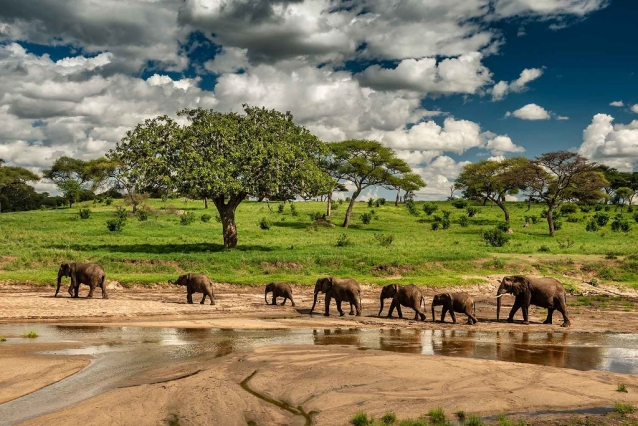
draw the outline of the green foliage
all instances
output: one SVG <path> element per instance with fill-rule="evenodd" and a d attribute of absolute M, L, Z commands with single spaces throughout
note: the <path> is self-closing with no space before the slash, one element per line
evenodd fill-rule
<path fill-rule="evenodd" d="M 594 219 L 600 228 L 604 226 L 608 223 L 609 219 L 609 215 L 602 213 L 597 213 L 594 215 Z"/>
<path fill-rule="evenodd" d="M 378 205 L 384 206 L 386 203 L 386 199 L 384 198 L 380 198 L 376 200 L 377 206 L 378 207 L 380 206 Z"/>
<path fill-rule="evenodd" d="M 455 413 L 457 417 L 460 422 L 464 422 L 466 418 L 466 413 L 464 411 L 460 410 Z"/>
<path fill-rule="evenodd" d="M 633 214 L 633 218 L 637 223 L 638 221 L 638 212 L 637 212 Z"/>
<path fill-rule="evenodd" d="M 433 214 L 437 209 L 438 211 L 438 206 L 435 204 L 431 202 L 427 202 L 423 204 L 423 211 L 429 216 Z"/>
<path fill-rule="evenodd" d="M 630 232 L 631 228 L 631 227 L 628 221 L 618 214 L 614 219 L 611 224 L 611 227 L 612 231 L 617 232 L 621 231 L 626 233 Z"/>
<path fill-rule="evenodd" d="M 352 241 L 349 238 L 346 234 L 341 234 L 338 238 L 336 244 L 337 247 L 344 247 L 353 245 Z"/>
<path fill-rule="evenodd" d="M 584 213 L 589 213 L 592 209 L 593 207 L 590 205 L 581 205 L 580 207 L 580 211 Z"/>
<path fill-rule="evenodd" d="M 563 239 L 557 240 L 557 243 L 560 249 L 568 249 L 574 246 L 575 242 L 575 241 L 569 236 Z"/>
<path fill-rule="evenodd" d="M 5 336 L 0 336 L 0 342 L 6 342 L 7 340 Z"/>
<path fill-rule="evenodd" d="M 123 228 L 125 225 L 125 221 L 119 218 L 115 219 L 111 219 L 106 221 L 106 225 L 108 230 L 112 232 L 121 232 Z"/>
<path fill-rule="evenodd" d="M 604 206 L 604 211 L 607 212 L 609 212 L 611 210 L 611 206 L 607 205 Z"/>
<path fill-rule="evenodd" d="M 363 412 L 359 412 L 351 419 L 349 423 L 354 426 L 371 426 L 373 421 L 373 419 L 372 418 L 368 418 L 367 414 Z"/>
<path fill-rule="evenodd" d="M 507 233 L 510 227 L 508 222 L 499 222 L 495 228 L 505 233 Z"/>
<path fill-rule="evenodd" d="M 314 213 L 310 213 L 309 216 L 311 221 L 316 221 L 322 218 L 323 217 L 323 213 L 319 212 L 312 212 Z"/>
<path fill-rule="evenodd" d="M 531 216 L 525 216 L 525 222 L 527 223 L 536 224 L 538 221 L 538 217 L 534 215 L 529 215 Z"/>
<path fill-rule="evenodd" d="M 562 229 L 563 225 L 562 221 L 558 220 L 554 220 L 554 230 L 558 230 Z"/>
<path fill-rule="evenodd" d="M 459 218 L 459 225 L 462 227 L 468 227 L 469 223 L 469 221 L 468 217 L 464 215 Z"/>
<path fill-rule="evenodd" d="M 633 205 L 629 205 L 627 208 L 627 212 L 629 213 L 633 213 L 634 211 L 634 207 Z"/>
<path fill-rule="evenodd" d="M 262 217 L 259 222 L 258 224 L 261 230 L 269 230 L 271 226 L 270 223 L 270 222 L 266 217 Z"/>
<path fill-rule="evenodd" d="M 111 197 L 106 197 L 104 201 L 106 206 L 110 206 L 112 204 L 113 200 Z"/>
<path fill-rule="evenodd" d="M 590 232 L 594 232 L 598 231 L 599 228 L 597 220 L 594 218 L 593 218 L 587 223 L 586 227 L 586 231 Z"/>
<path fill-rule="evenodd" d="M 578 205 L 574 203 L 565 203 L 561 206 L 560 211 L 562 215 L 567 215 L 575 213 L 578 211 Z"/>
<path fill-rule="evenodd" d="M 546 253 L 551 251 L 550 247 L 544 244 L 540 246 L 538 250 L 540 252 L 544 252 Z"/>
<path fill-rule="evenodd" d="M 408 210 L 411 215 L 416 216 L 418 215 L 418 211 L 416 205 L 416 204 L 413 200 L 409 199 L 405 203 Z"/>
<path fill-rule="evenodd" d="M 509 235 L 505 233 L 501 230 L 497 228 L 490 230 L 486 230 L 482 232 L 482 237 L 486 243 L 494 247 L 501 247 L 505 245 L 510 239 Z"/>
<path fill-rule="evenodd" d="M 475 217 L 478 212 L 478 208 L 471 206 L 470 206 L 466 208 L 467 216 L 470 217 Z"/>
<path fill-rule="evenodd" d="M 567 218 L 567 222 L 572 223 L 577 223 L 581 220 L 578 217 L 574 216 L 568 216 Z"/>
<path fill-rule="evenodd" d="M 127 210 L 124 208 L 118 208 L 115 212 L 116 217 L 121 220 L 123 221 L 127 220 L 128 214 Z"/>
<path fill-rule="evenodd" d="M 438 408 L 430 410 L 426 415 L 430 418 L 430 422 L 437 424 L 438 423 L 443 423 L 446 421 L 446 417 L 444 412 L 442 408 L 438 407 Z"/>
<path fill-rule="evenodd" d="M 466 200 L 462 199 L 457 199 L 452 202 L 452 206 L 453 206 L 458 209 L 463 209 L 467 207 L 468 203 Z"/>
<path fill-rule="evenodd" d="M 451 224 L 449 217 L 444 217 L 442 221 L 441 220 L 441 225 L 442 229 L 449 229 Z"/>
<path fill-rule="evenodd" d="M 368 207 L 373 207 L 374 203 L 374 199 L 373 198 L 369 198 L 367 203 Z"/>
<path fill-rule="evenodd" d="M 291 202 L 290 205 L 291 216 L 292 215 L 294 217 L 298 216 L 298 213 L 297 208 L 295 204 Z"/>
<path fill-rule="evenodd" d="M 598 204 L 594 205 L 594 208 L 595 212 L 599 212 L 603 210 L 604 206 L 603 204 Z"/>
<path fill-rule="evenodd" d="M 196 219 L 196 215 L 192 212 L 186 212 L 180 216 L 180 224 L 186 226 L 187 226 L 193 223 Z"/>
<path fill-rule="evenodd" d="M 89 219 L 91 214 L 91 210 L 89 209 L 80 209 L 78 214 L 79 214 L 80 219 Z"/>
<path fill-rule="evenodd" d="M 368 225 L 372 220 L 373 215 L 371 213 L 365 212 L 360 215 L 359 218 L 363 224 Z"/>
<path fill-rule="evenodd" d="M 393 412 L 386 412 L 381 418 L 381 422 L 385 425 L 391 425 L 395 423 L 397 419 L 395 413 Z"/>
<path fill-rule="evenodd" d="M 512 421 L 506 418 L 505 415 L 499 415 L 497 418 L 499 426 L 525 426 L 525 422 L 524 421 L 520 419 L 516 421 Z"/>
<path fill-rule="evenodd" d="M 38 333 L 34 330 L 29 330 L 31 331 L 26 331 L 23 333 L 23 337 L 26 338 L 36 338 L 38 337 Z"/>
<path fill-rule="evenodd" d="M 469 419 L 465 422 L 465 426 L 483 426 L 484 424 L 480 417 L 476 416 L 472 416 L 468 418 Z"/>
<path fill-rule="evenodd" d="M 614 411 L 622 416 L 626 416 L 627 414 L 631 414 L 635 412 L 635 407 L 629 403 L 617 402 L 614 407 Z"/>
<path fill-rule="evenodd" d="M 442 224 L 438 221 L 434 221 L 436 222 L 432 222 L 431 227 L 432 231 L 434 231 L 438 230 L 441 225 Z"/>
<path fill-rule="evenodd" d="M 448 210 L 442 210 L 441 213 L 443 214 L 443 218 L 445 219 L 449 219 L 450 217 L 451 212 Z"/>
<path fill-rule="evenodd" d="M 547 209 L 543 209 L 541 213 L 540 212 L 540 217 L 544 219 L 547 219 L 548 217 L 548 211 Z"/>
<path fill-rule="evenodd" d="M 212 215 L 208 214 L 202 214 L 200 218 L 201 221 L 205 223 L 208 223 L 212 219 Z"/>
<path fill-rule="evenodd" d="M 283 214 L 285 208 L 285 204 L 281 203 L 279 203 L 277 207 L 277 211 L 279 214 Z"/>
<path fill-rule="evenodd" d="M 139 209 L 136 214 L 138 221 L 143 222 L 148 220 L 149 214 L 147 211 L 143 210 Z"/>
<path fill-rule="evenodd" d="M 624 393 L 628 393 L 627 388 L 626 390 L 626 385 L 621 383 L 622 384 L 618 384 L 617 388 L 617 392 Z"/>
<path fill-rule="evenodd" d="M 215 221 L 218 223 L 222 223 L 222 220 L 220 215 L 219 214 L 215 214 Z"/>
<path fill-rule="evenodd" d="M 385 247 L 390 246 L 394 240 L 394 235 L 392 234 L 385 235 L 383 234 L 376 234 L 375 233 L 374 238 L 379 242 L 380 246 Z"/>

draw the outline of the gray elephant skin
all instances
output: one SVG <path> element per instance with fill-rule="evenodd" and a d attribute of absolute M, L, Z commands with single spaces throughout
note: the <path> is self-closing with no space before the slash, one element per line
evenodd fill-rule
<path fill-rule="evenodd" d="M 378 315 L 380 317 L 384 307 L 384 300 L 392 297 L 392 300 L 387 317 L 391 318 L 394 310 L 396 307 L 399 318 L 402 318 L 401 306 L 407 307 L 413 309 L 415 312 L 414 320 L 418 320 L 419 316 L 422 321 L 425 321 L 426 317 L 424 310 L 420 309 L 422 305 L 425 310 L 425 300 L 419 288 L 414 285 L 407 285 L 389 284 L 382 288 L 380 296 L 380 309 Z"/>
<path fill-rule="evenodd" d="M 204 274 L 190 274 L 180 275 L 176 281 L 169 280 L 168 283 L 187 287 L 187 302 L 190 304 L 194 303 L 192 297 L 193 293 L 203 293 L 203 297 L 200 304 L 204 304 L 206 297 L 209 297 L 211 301 L 210 305 L 215 305 L 215 301 L 212 281 Z"/>
<path fill-rule="evenodd" d="M 563 322 L 562 327 L 569 327 L 571 323 L 567 315 L 566 292 L 562 284 L 558 280 L 548 277 L 536 278 L 517 275 L 515 276 L 506 276 L 500 281 L 500 285 L 497 292 L 497 322 L 500 318 L 501 298 L 506 294 L 511 294 L 515 296 L 515 301 L 510 313 L 507 321 L 511 323 L 518 309 L 522 309 L 524 324 L 529 324 L 528 307 L 533 305 L 548 309 L 547 317 L 543 324 L 552 324 L 553 311 L 558 310 L 563 316 Z"/>
<path fill-rule="evenodd" d="M 329 316 L 329 309 L 331 298 L 335 299 L 340 316 L 345 315 L 341 307 L 342 302 L 350 302 L 350 315 L 355 315 L 355 309 L 357 317 L 361 315 L 361 292 L 359 284 L 353 279 L 341 279 L 333 277 L 319 278 L 315 284 L 314 295 L 314 301 L 310 313 L 312 314 L 317 302 L 318 293 L 321 292 L 325 294 L 325 309 L 324 316 Z"/>
<path fill-rule="evenodd" d="M 449 311 L 452 318 L 453 323 L 456 323 L 456 318 L 455 313 L 463 313 L 468 317 L 467 324 L 472 325 L 477 323 L 478 321 L 475 315 L 475 303 L 473 297 L 467 293 L 463 292 L 458 292 L 456 293 L 443 293 L 435 295 L 432 302 L 432 320 L 435 321 L 435 306 L 442 306 L 441 318 L 441 322 L 445 322 L 446 313 Z"/>
<path fill-rule="evenodd" d="M 62 277 L 71 277 L 71 284 L 68 290 L 71 297 L 77 298 L 79 294 L 79 290 L 80 284 L 90 285 L 90 291 L 86 298 L 92 298 L 96 287 L 102 288 L 102 299 L 108 299 L 105 282 L 106 275 L 102 266 L 97 264 L 71 263 L 65 263 L 60 266 L 58 273 L 56 293 L 54 297 L 57 297 L 61 284 Z"/>
<path fill-rule="evenodd" d="M 268 303 L 267 297 L 268 293 L 272 293 L 272 305 L 276 305 L 276 299 L 279 297 L 283 297 L 284 299 L 280 306 L 285 306 L 286 300 L 290 300 L 293 307 L 295 306 L 292 294 L 292 289 L 290 285 L 285 283 L 278 283 L 274 282 L 266 285 L 264 297 L 267 305 Z"/>

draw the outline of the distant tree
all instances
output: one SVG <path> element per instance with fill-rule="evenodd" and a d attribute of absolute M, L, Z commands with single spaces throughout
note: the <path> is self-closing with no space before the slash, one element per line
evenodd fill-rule
<path fill-rule="evenodd" d="M 561 204 L 568 201 L 579 202 L 586 204 L 594 202 L 606 197 L 602 190 L 608 184 L 601 173 L 597 172 L 596 163 L 591 163 L 585 158 L 576 153 L 565 151 L 557 151 L 543 154 L 528 164 L 518 175 L 531 196 L 545 203 L 547 207 L 547 219 L 550 235 L 554 237 L 555 227 L 553 213 Z"/>
<path fill-rule="evenodd" d="M 426 184 L 422 178 L 415 173 L 409 172 L 398 176 L 393 177 L 391 185 L 393 189 L 397 190 L 397 195 L 395 201 L 395 206 L 398 206 L 401 198 L 400 195 L 402 189 L 406 196 L 426 186 Z"/>
<path fill-rule="evenodd" d="M 615 194 L 621 207 L 621 214 L 625 204 L 630 204 L 636 192 L 632 188 L 626 187 L 621 187 L 615 190 Z"/>
<path fill-rule="evenodd" d="M 5 161 L 0 158 L 0 195 L 4 196 L 11 208 L 12 203 L 11 200 L 15 200 L 15 193 L 25 194 L 25 190 L 28 193 L 35 193 L 32 188 L 27 185 L 28 182 L 35 182 L 40 180 L 40 177 L 34 173 L 24 168 L 18 167 L 4 166 Z M 0 203 L 0 213 L 2 213 L 2 203 Z M 14 193 L 14 197 L 10 197 L 10 193 Z M 23 187 L 31 188 L 31 192 L 28 189 Z M 21 195 L 20 198 L 21 200 L 24 195 Z"/>
<path fill-rule="evenodd" d="M 236 247 L 238 241 L 235 220 L 235 211 L 239 204 L 248 197 L 290 199 L 300 196 L 326 194 L 331 178 L 320 169 L 319 163 L 325 151 L 323 144 L 305 128 L 295 124 L 291 114 L 244 105 L 244 114 L 224 113 L 202 109 L 183 110 L 178 114 L 189 121 L 188 125 L 181 127 L 168 117 L 159 117 L 139 125 L 109 154 L 109 158 L 126 158 L 126 163 L 131 165 L 131 174 L 139 186 L 153 185 L 176 190 L 183 194 L 194 191 L 214 202 L 222 221 L 224 247 Z"/>
<path fill-rule="evenodd" d="M 63 194 L 72 209 L 73 204 L 83 198 L 87 199 L 96 185 L 96 181 L 102 177 L 91 174 L 93 169 L 87 167 L 88 163 L 82 160 L 64 156 L 56 159 L 51 168 L 43 171 L 43 177 L 50 180 L 55 183 L 58 188 Z"/>
<path fill-rule="evenodd" d="M 411 169 L 405 161 L 398 158 L 392 149 L 381 145 L 378 141 L 364 140 L 350 140 L 342 142 L 328 143 L 333 164 L 332 169 L 337 170 L 343 181 L 352 183 L 355 188 L 351 198 L 344 218 L 343 227 L 347 229 L 349 225 L 354 203 L 363 190 L 371 186 L 380 186 L 391 189 L 398 179 L 402 178 L 406 173 L 410 173 Z"/>
<path fill-rule="evenodd" d="M 628 182 L 631 178 L 633 174 L 619 171 L 616 169 L 599 163 L 595 168 L 596 171 L 601 173 L 604 176 L 606 183 L 603 189 L 608 196 L 607 199 L 613 202 L 616 197 L 615 197 L 617 189 L 630 186 Z"/>
<path fill-rule="evenodd" d="M 520 171 L 528 165 L 529 160 L 522 157 L 517 157 L 501 161 L 487 160 L 482 160 L 476 163 L 467 164 L 455 183 L 455 188 L 462 190 L 466 198 L 472 198 L 479 197 L 486 201 L 489 200 L 496 204 L 503 212 L 505 221 L 510 223 L 510 215 L 505 203 L 507 195 L 513 195 L 518 194 L 520 190 L 524 188 L 525 184 L 520 180 Z"/>

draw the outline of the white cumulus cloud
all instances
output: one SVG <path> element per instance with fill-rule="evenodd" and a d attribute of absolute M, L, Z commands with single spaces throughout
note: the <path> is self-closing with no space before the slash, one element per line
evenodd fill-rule
<path fill-rule="evenodd" d="M 617 124 L 613 124 L 614 118 L 607 114 L 596 114 L 593 118 L 591 124 L 583 131 L 583 142 L 578 151 L 580 154 L 594 161 L 599 161 L 616 168 L 620 170 L 628 171 L 632 171 L 638 161 L 638 120 L 634 120 L 627 125 Z"/>
<path fill-rule="evenodd" d="M 524 69 L 520 74 L 519 78 L 510 82 L 502 81 L 499 82 L 492 87 L 492 101 L 498 101 L 504 99 L 508 93 L 519 93 L 527 90 L 527 83 L 537 79 L 543 75 L 543 68 L 532 68 L 530 69 Z"/>
<path fill-rule="evenodd" d="M 611 106 L 618 107 L 622 107 L 624 106 L 624 102 L 621 100 L 619 101 L 614 101 L 609 104 Z"/>
<path fill-rule="evenodd" d="M 507 111 L 506 118 L 512 116 L 520 119 L 527 120 L 547 120 L 551 118 L 550 112 L 549 112 L 542 107 L 536 104 L 532 103 L 533 104 L 528 104 L 512 112 Z"/>

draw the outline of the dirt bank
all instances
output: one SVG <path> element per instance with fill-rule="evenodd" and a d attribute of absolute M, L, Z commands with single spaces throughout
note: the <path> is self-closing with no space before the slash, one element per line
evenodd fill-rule
<path fill-rule="evenodd" d="M 0 322 L 102 323 L 116 325 L 234 328 L 311 328 L 319 325 L 323 327 L 384 328 L 443 328 L 466 327 L 464 315 L 457 315 L 458 325 L 451 325 L 449 315 L 446 324 L 432 323 L 429 308 L 426 323 L 412 321 L 413 311 L 404 308 L 404 320 L 377 318 L 379 287 L 363 287 L 363 317 L 339 316 L 333 303 L 331 307 L 332 316 L 328 318 L 323 317 L 323 296 L 321 296 L 316 309 L 319 315 L 308 316 L 313 299 L 312 288 L 306 287 L 293 288 L 297 307 L 265 305 L 263 288 L 220 284 L 215 287 L 217 305 L 186 304 L 185 289 L 169 286 L 123 288 L 110 289 L 109 299 L 72 299 L 64 292 L 57 298 L 52 297 L 54 292 L 53 287 L 11 286 L 0 286 Z M 597 301 L 588 300 L 578 302 L 576 297 L 570 296 L 567 301 L 583 305 L 569 307 L 573 331 L 600 332 L 634 332 L 638 327 L 637 304 L 628 300 L 601 298 Z M 560 314 L 555 312 L 553 327 L 541 324 L 546 315 L 546 311 L 535 307 L 530 308 L 531 325 L 527 326 L 495 321 L 496 313 L 493 288 L 482 287 L 474 289 L 473 293 L 477 302 L 477 316 L 480 322 L 473 328 L 489 330 L 537 331 L 558 328 L 562 321 Z M 505 297 L 502 317 L 506 319 L 513 297 Z M 426 302 L 429 306 L 434 290 L 426 289 Z M 83 286 L 81 295 L 87 294 L 87 288 Z M 439 292 L 453 289 L 435 289 Z M 523 320 L 519 311 L 517 320 Z M 386 313 L 390 303 L 386 303 Z"/>

